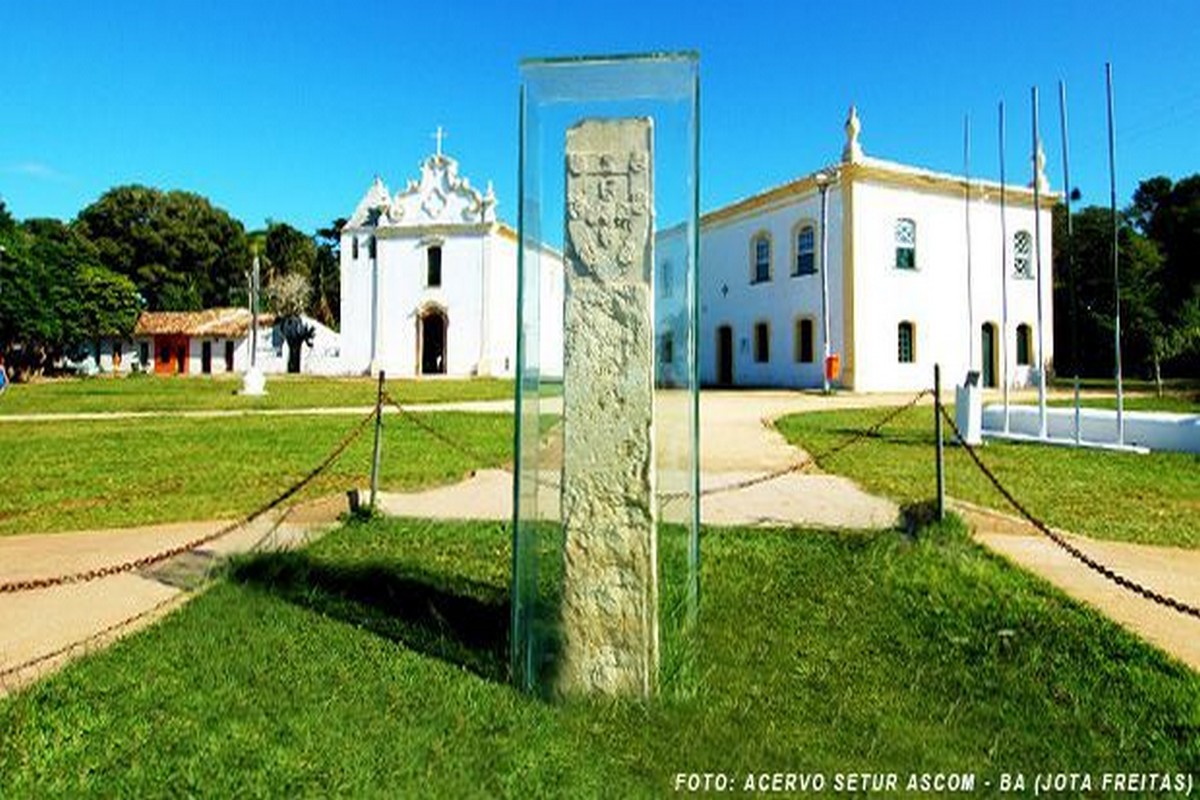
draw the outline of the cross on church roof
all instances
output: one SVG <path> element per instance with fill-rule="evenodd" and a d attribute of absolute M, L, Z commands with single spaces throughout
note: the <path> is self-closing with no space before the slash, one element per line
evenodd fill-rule
<path fill-rule="evenodd" d="M 442 158 L 442 142 L 444 137 L 448 136 L 440 125 L 439 125 L 433 135 L 436 141 L 436 154 L 438 158 Z"/>

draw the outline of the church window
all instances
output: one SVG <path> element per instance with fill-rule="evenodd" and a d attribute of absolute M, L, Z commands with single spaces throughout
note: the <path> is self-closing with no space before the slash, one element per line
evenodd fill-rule
<path fill-rule="evenodd" d="M 368 237 L 368 257 L 371 259 L 375 259 L 377 256 L 377 249 L 376 240 L 374 236 Z"/>
<path fill-rule="evenodd" d="M 1023 366 L 1027 366 L 1031 364 L 1032 360 L 1031 356 L 1032 352 L 1032 334 L 1031 327 L 1027 324 L 1023 323 L 1017 326 L 1016 333 L 1016 364 Z"/>
<path fill-rule="evenodd" d="M 427 248 L 427 273 L 426 286 L 433 288 L 442 286 L 442 250 L 441 246 L 434 245 Z"/>
<path fill-rule="evenodd" d="M 898 361 L 901 363 L 915 363 L 914 326 L 912 322 L 906 321 L 901 321 L 898 326 Z"/>
<path fill-rule="evenodd" d="M 812 318 L 802 318 L 796 321 L 795 361 L 799 363 L 813 363 L 815 359 L 814 354 L 814 322 Z"/>
<path fill-rule="evenodd" d="M 1013 246 L 1013 257 L 1014 261 L 1013 268 L 1014 277 L 1030 279 L 1034 278 L 1032 259 L 1032 237 L 1028 231 L 1019 231 L 1014 235 Z"/>
<path fill-rule="evenodd" d="M 771 281 L 771 239 L 769 234 L 764 231 L 757 234 L 753 237 L 751 250 L 752 262 L 752 284 Z"/>
<path fill-rule="evenodd" d="M 901 218 L 896 220 L 895 229 L 895 268 L 900 269 L 916 269 L 916 223 L 912 219 Z"/>
<path fill-rule="evenodd" d="M 359 242 L 357 236 L 352 239 L 352 252 L 351 256 L 353 260 L 357 260 L 359 257 Z"/>
<path fill-rule="evenodd" d="M 758 363 L 769 363 L 769 324 L 766 322 L 760 322 L 755 324 L 754 329 L 754 360 Z"/>
<path fill-rule="evenodd" d="M 815 227 L 810 224 L 802 224 L 796 234 L 796 254 L 793 275 L 807 275 L 816 273 L 815 250 Z"/>

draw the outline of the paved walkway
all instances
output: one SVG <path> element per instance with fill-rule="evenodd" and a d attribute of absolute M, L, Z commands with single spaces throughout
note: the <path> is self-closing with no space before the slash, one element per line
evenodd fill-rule
<path fill-rule="evenodd" d="M 265 518 L 201 550 L 152 569 L 86 583 L 0 596 L 0 673 L 97 633 L 89 648 L 154 620 L 182 601 L 208 563 L 220 556 L 249 549 L 268 532 L 273 520 Z M 702 393 L 702 488 L 716 488 L 792 465 L 805 455 L 786 442 L 771 423 L 783 414 L 839 408 L 893 406 L 908 401 L 912 395 L 822 395 L 764 391 Z M 1046 540 L 1002 515 L 966 507 L 964 513 L 985 545 L 1045 578 L 1200 670 L 1200 623 L 1158 607 L 1095 576 Z M 876 528 L 893 524 L 898 512 L 893 502 L 866 494 L 849 480 L 833 475 L 791 473 L 747 488 L 710 494 L 702 499 L 702 518 L 707 524 Z M 80 571 L 155 553 L 219 529 L 223 522 L 211 521 L 130 529 L 0 537 L 0 582 Z M 511 519 L 511 474 L 500 470 L 482 470 L 461 484 L 410 494 L 383 493 L 382 506 L 388 513 L 437 518 Z M 1129 576 L 1191 604 L 1200 606 L 1200 551 L 1079 540 L 1086 550 Z M 269 540 L 275 546 L 290 546 L 316 536 L 336 520 L 345 500 L 337 496 L 295 509 Z M 370 408 L 347 408 L 177 412 L 179 416 L 366 414 Z M 0 695 L 41 675 L 79 652 L 71 649 L 28 669 L 0 677 Z M 511 412 L 508 400 L 411 407 L 415 411 Z M 116 416 L 83 414 L 2 416 L 0 420 L 83 420 Z M 683 417 L 672 413 L 670 396 L 661 416 L 678 424 Z M 136 615 L 136 623 L 105 632 Z M 557 411 L 557 400 L 541 410 Z M 144 416 L 139 411 L 119 416 Z"/>

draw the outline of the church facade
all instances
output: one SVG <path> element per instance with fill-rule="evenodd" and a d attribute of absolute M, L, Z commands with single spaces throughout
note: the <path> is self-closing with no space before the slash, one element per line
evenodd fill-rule
<path fill-rule="evenodd" d="M 341 231 L 341 358 L 343 371 L 350 374 L 375 374 L 381 370 L 394 377 L 433 376 L 511 376 L 516 372 L 517 232 L 496 219 L 496 198 L 490 185 L 482 193 L 459 174 L 457 162 L 441 152 L 440 140 L 437 152 L 420 164 L 420 176 L 393 196 L 380 178 L 376 178 Z M 562 307 L 562 263 L 560 255 L 547 249 L 539 260 L 544 276 L 540 282 L 543 307 Z M 556 341 L 551 330 L 543 332 L 541 345 L 547 354 L 561 351 L 561 311 Z"/>
<path fill-rule="evenodd" d="M 839 363 L 832 385 L 859 391 L 908 391 L 932 386 L 934 363 L 940 363 L 946 384 L 961 383 L 969 370 L 979 372 L 982 386 L 1024 386 L 1036 381 L 1039 365 L 1053 364 L 1051 208 L 1058 199 L 1048 191 L 1041 161 L 1037 167 L 1038 209 L 1031 186 L 1004 186 L 1002 216 L 1000 184 L 930 171 L 866 156 L 861 148 L 857 112 L 851 108 L 842 160 L 814 173 L 704 214 L 701 221 L 700 312 L 700 378 L 704 385 L 814 388 L 823 386 L 825 330 L 829 330 L 829 350 Z M 827 263 L 822 263 L 822 191 L 827 202 L 825 213 Z M 822 301 L 822 283 L 827 281 L 828 303 Z"/>

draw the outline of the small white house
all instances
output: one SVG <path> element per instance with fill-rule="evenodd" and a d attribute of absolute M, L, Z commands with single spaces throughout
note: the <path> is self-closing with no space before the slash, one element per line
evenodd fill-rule
<path fill-rule="evenodd" d="M 827 278 L 830 353 L 841 363 L 834 385 L 859 391 L 912 390 L 931 386 L 934 362 L 941 364 L 947 385 L 962 381 L 969 368 L 980 372 L 984 386 L 999 386 L 1006 371 L 1013 387 L 1034 381 L 1038 364 L 1052 365 L 1051 209 L 1057 198 L 1049 193 L 1039 164 L 1039 210 L 1035 213 L 1032 187 L 1004 186 L 1005 213 L 1001 219 L 1001 185 L 927 170 L 865 156 L 858 141 L 859 120 L 853 107 L 846 123 L 847 140 L 842 160 L 814 173 L 704 214 L 701 221 L 699 358 L 702 384 L 731 386 L 818 387 L 822 385 L 825 319 L 821 286 Z M 669 231 L 659 236 L 658 281 L 669 280 L 671 239 L 682 233 Z M 825 215 L 827 264 L 821 258 L 822 186 L 828 195 Z M 660 352 L 678 359 L 681 348 L 660 343 Z M 1041 294 L 1042 337 L 1038 338 L 1038 290 Z M 1040 225 L 1040 262 L 1033 245 Z"/>
<path fill-rule="evenodd" d="M 131 340 L 106 339 L 100 342 L 99 358 L 93 353 L 79 365 L 84 371 L 118 373 L 142 371 L 168 375 L 242 373 L 250 366 L 251 313 L 245 308 L 216 308 L 199 311 L 179 312 L 144 312 L 140 315 Z M 312 374 L 336 374 L 340 367 L 340 335 L 312 318 L 302 317 L 303 321 L 314 329 L 312 343 L 301 348 L 301 372 Z M 272 314 L 259 314 L 257 357 L 258 366 L 266 373 L 285 373 L 288 366 L 287 346 Z"/>
<path fill-rule="evenodd" d="M 391 376 L 512 376 L 516 371 L 517 232 L 496 219 L 496 199 L 490 185 L 482 194 L 459 174 L 457 161 L 441 153 L 440 140 L 438 150 L 420 165 L 420 177 L 393 196 L 377 176 L 341 232 L 341 294 L 342 370 L 351 374 L 385 372 Z M 557 315 L 543 321 L 540 343 L 543 368 L 554 358 L 561 362 L 563 287 L 562 258 L 548 247 L 537 254 L 542 309 L 557 309 Z"/>

